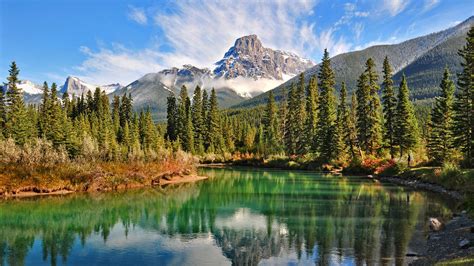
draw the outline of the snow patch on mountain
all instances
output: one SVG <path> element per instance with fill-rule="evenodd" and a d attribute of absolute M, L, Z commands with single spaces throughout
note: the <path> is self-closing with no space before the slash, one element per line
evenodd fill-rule
<path fill-rule="evenodd" d="M 118 83 L 114 84 L 104 85 L 95 85 L 87 83 L 76 77 L 70 76 L 68 76 L 64 84 L 61 88 L 60 92 L 63 93 L 67 92 L 70 96 L 74 95 L 78 97 L 84 94 L 84 95 L 89 91 L 94 92 L 96 88 L 99 88 L 107 94 L 109 94 L 122 88 L 123 86 Z"/>
<path fill-rule="evenodd" d="M 33 95 L 38 94 L 42 94 L 43 92 L 42 86 L 34 83 L 28 80 L 22 80 L 17 83 L 17 87 L 22 89 L 24 93 L 30 94 Z"/>

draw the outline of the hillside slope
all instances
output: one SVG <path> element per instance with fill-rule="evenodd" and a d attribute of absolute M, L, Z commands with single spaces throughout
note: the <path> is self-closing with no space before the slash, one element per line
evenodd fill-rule
<path fill-rule="evenodd" d="M 413 96 L 417 99 L 424 99 L 436 95 L 436 88 L 442 75 L 442 70 L 446 64 L 454 72 L 459 70 L 459 59 L 457 52 L 465 42 L 465 36 L 469 28 L 474 25 L 474 17 L 471 17 L 463 22 L 451 28 L 424 36 L 408 40 L 399 44 L 373 46 L 360 51 L 356 51 L 338 55 L 331 59 L 331 64 L 336 74 L 336 86 L 338 89 L 342 81 L 346 82 L 349 94 L 356 89 L 356 82 L 358 77 L 364 70 L 366 60 L 370 57 L 374 58 L 381 81 L 382 73 L 382 64 L 385 56 L 388 56 L 394 71 L 394 78 L 397 85 L 402 73 L 405 73 L 408 77 L 410 89 Z M 236 107 L 249 107 L 265 103 L 269 93 L 267 92 L 234 106 Z M 272 90 L 278 102 L 282 97 L 282 92 L 294 82 L 298 82 L 298 77 L 294 77 Z M 319 64 L 304 72 L 306 82 L 319 71 Z"/>

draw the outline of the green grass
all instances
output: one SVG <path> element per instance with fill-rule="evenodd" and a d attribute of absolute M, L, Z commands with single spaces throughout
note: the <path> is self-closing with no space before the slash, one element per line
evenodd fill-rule
<path fill-rule="evenodd" d="M 444 261 L 434 264 L 438 266 L 451 265 L 474 265 L 474 256 L 470 256 L 472 257 L 465 258 L 461 258 Z"/>

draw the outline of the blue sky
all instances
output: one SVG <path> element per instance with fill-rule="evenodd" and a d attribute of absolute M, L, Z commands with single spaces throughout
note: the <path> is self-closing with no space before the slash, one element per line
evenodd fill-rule
<path fill-rule="evenodd" d="M 218 61 L 238 37 L 250 34 L 258 34 L 265 47 L 291 51 L 318 63 L 324 48 L 328 48 L 331 56 L 377 44 L 395 43 L 450 27 L 474 15 L 474 0 L 390 0 L 300 1 L 296 0 L 262 1 L 241 0 L 237 1 L 134 1 L 110 0 L 0 0 L 0 74 L 7 77 L 9 63 L 14 59 L 21 69 L 20 78 L 40 83 L 44 81 L 62 83 L 68 75 L 75 75 L 92 84 L 106 84 L 119 82 L 125 85 L 147 73 L 156 72 L 164 68 L 191 64 L 201 67 L 211 67 L 214 62 Z"/>

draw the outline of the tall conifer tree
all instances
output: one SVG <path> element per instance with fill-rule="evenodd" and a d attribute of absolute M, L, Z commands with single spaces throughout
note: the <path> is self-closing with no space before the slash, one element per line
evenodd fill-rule
<path fill-rule="evenodd" d="M 396 128 L 395 134 L 396 138 L 396 142 L 399 147 L 400 157 L 403 157 L 408 152 L 408 161 L 410 161 L 411 156 L 410 151 L 415 148 L 419 141 L 418 124 L 414 113 L 414 109 L 412 104 L 409 99 L 409 91 L 405 75 L 403 75 L 401 83 L 399 88 L 399 92 L 397 102 L 396 124 L 395 128 Z"/>
<path fill-rule="evenodd" d="M 430 129 L 427 146 L 429 155 L 431 159 L 438 163 L 442 163 L 450 158 L 453 147 L 453 138 L 452 129 L 453 123 L 452 119 L 453 113 L 453 106 L 455 86 L 453 82 L 450 78 L 450 74 L 448 68 L 446 67 L 443 75 L 443 79 L 440 85 L 441 89 L 441 95 L 435 98 L 435 104 L 431 113 L 431 120 L 429 124 Z"/>
<path fill-rule="evenodd" d="M 319 152 L 323 162 L 329 162 L 332 160 L 337 158 L 337 148 L 333 146 L 337 141 L 337 126 L 336 122 L 337 114 L 335 91 L 334 87 L 335 83 L 335 77 L 331 65 L 329 54 L 325 48 L 325 50 L 320 69 L 318 74 L 320 94 L 319 97 L 319 108 L 318 131 Z"/>
<path fill-rule="evenodd" d="M 458 84 L 459 90 L 456 96 L 454 107 L 454 135 L 455 137 L 454 142 L 456 146 L 460 148 L 464 155 L 465 164 L 472 167 L 474 164 L 474 73 L 474 27 L 471 27 L 467 35 L 465 46 L 459 51 L 459 55 L 464 59 L 461 65 L 463 67 L 463 71 L 458 75 Z"/>
<path fill-rule="evenodd" d="M 390 151 L 391 158 L 393 159 L 395 156 L 395 120 L 397 100 L 396 99 L 393 87 L 392 73 L 392 69 L 390 65 L 388 57 L 385 57 L 383 65 L 383 84 L 382 82 L 383 89 L 383 97 L 382 95 L 383 103 L 384 125 L 384 129 L 386 143 Z"/>

